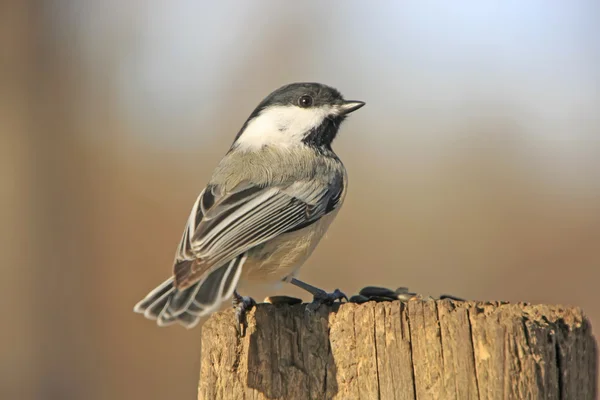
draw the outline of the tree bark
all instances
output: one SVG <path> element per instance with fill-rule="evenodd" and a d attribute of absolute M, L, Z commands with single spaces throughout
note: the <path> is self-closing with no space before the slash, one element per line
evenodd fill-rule
<path fill-rule="evenodd" d="M 541 305 L 439 301 L 388 302 L 323 306 L 312 315 L 305 312 L 305 305 L 289 306 L 258 305 L 248 316 L 248 328 L 245 338 L 237 335 L 231 310 L 215 314 L 203 326 L 199 399 L 385 399 L 557 399 L 594 400 L 597 392 L 597 351 L 590 325 L 580 309 Z"/>

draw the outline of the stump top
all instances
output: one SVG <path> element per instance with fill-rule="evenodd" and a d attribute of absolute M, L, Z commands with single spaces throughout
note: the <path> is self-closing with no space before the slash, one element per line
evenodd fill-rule
<path fill-rule="evenodd" d="M 199 398 L 204 399 L 308 399 L 365 399 L 517 399 L 524 398 L 547 399 L 595 399 L 597 374 L 596 343 L 592 336 L 590 325 L 580 308 L 548 305 L 514 304 L 495 302 L 456 302 L 448 300 L 366 303 L 323 306 L 313 315 L 306 315 L 305 305 L 287 306 L 259 305 L 249 314 L 247 335 L 241 339 L 237 334 L 231 310 L 215 314 L 202 327 L 202 359 Z"/>

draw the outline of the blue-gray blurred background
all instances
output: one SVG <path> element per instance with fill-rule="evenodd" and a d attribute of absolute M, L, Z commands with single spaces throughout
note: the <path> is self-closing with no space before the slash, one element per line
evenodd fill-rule
<path fill-rule="evenodd" d="M 274 88 L 295 81 L 318 81 L 337 87 L 349 98 L 367 101 L 367 106 L 347 120 L 334 146 L 349 170 L 350 184 L 345 205 L 329 233 L 303 270 L 300 277 L 329 290 L 338 287 L 350 294 L 365 285 L 406 286 L 425 294 L 450 293 L 472 299 L 558 303 L 582 306 L 597 328 L 600 324 L 600 4 L 595 1 L 414 1 L 392 2 L 336 1 L 329 2 L 233 1 L 5 1 L 0 4 L 0 89 L 1 265 L 0 394 L 1 399 L 195 399 L 199 365 L 201 329 L 159 328 L 131 311 L 134 303 L 169 275 L 174 252 L 192 203 L 253 107 Z M 309 297 L 289 287 L 282 292 Z"/>

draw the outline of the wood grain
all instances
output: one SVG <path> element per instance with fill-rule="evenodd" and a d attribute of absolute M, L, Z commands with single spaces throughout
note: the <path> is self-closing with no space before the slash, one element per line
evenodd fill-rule
<path fill-rule="evenodd" d="M 203 326 L 199 399 L 344 399 L 445 399 L 561 399 L 594 400 L 597 392 L 597 351 L 590 325 L 580 309 L 541 305 L 440 301 L 423 301 L 366 303 L 323 306 L 314 314 L 306 313 L 305 305 L 287 306 L 260 305 L 248 315 L 248 332 L 242 339 L 237 335 L 232 311 L 216 313 Z"/>

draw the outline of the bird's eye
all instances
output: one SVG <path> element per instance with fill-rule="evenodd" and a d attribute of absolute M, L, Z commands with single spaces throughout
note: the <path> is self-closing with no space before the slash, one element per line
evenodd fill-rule
<path fill-rule="evenodd" d="M 310 107 L 313 103 L 313 98 L 309 95 L 304 95 L 299 98 L 298 103 L 299 106 L 305 108 Z"/>

